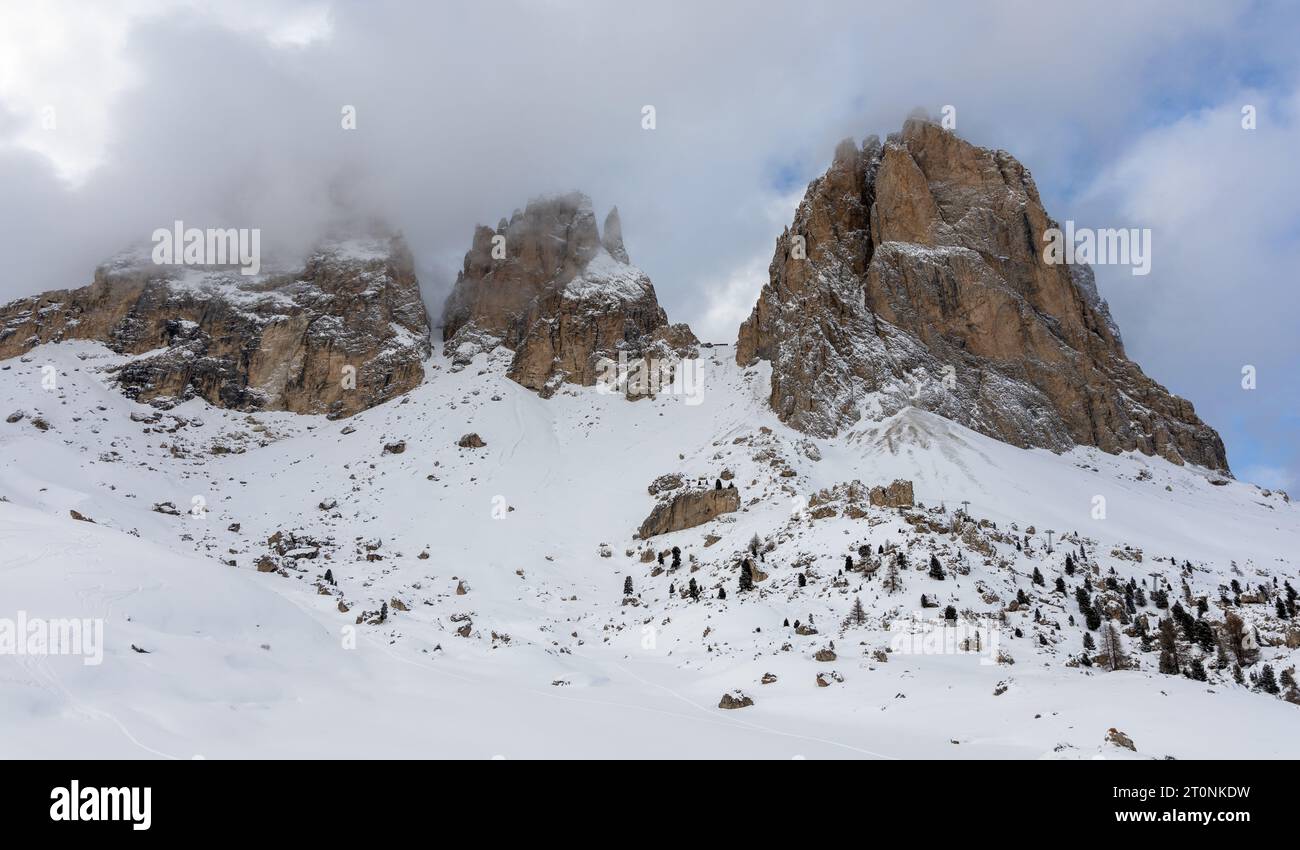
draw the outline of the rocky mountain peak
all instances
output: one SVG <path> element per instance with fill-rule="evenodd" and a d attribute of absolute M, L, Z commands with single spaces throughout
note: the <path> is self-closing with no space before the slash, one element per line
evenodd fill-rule
<path fill-rule="evenodd" d="M 1030 172 L 1008 153 L 980 148 L 926 120 L 910 119 L 883 143 L 873 136 L 860 147 L 849 139 L 839 144 L 828 172 L 811 182 L 790 227 L 778 238 L 768 282 L 738 336 L 737 361 L 744 366 L 762 358 L 772 363 L 770 404 L 784 422 L 815 436 L 831 436 L 865 419 L 877 420 L 910 406 L 928 410 L 1011 444 L 1064 450 L 1076 445 L 1096 446 L 1111 453 L 1132 450 L 1225 471 L 1228 465 L 1221 438 L 1197 417 L 1190 402 L 1169 393 L 1126 357 L 1119 333 L 1086 265 L 1049 264 L 1043 259 L 1044 231 L 1057 225 L 1046 215 Z"/>
<path fill-rule="evenodd" d="M 494 230 L 479 225 L 443 314 L 445 351 L 459 365 L 467 364 L 477 353 L 502 345 L 515 353 L 508 375 L 519 383 L 548 397 L 564 382 L 592 386 L 600 375 L 603 359 L 640 358 L 656 352 L 665 357 L 693 356 L 697 340 L 685 325 L 669 325 L 647 274 L 631 264 L 623 244 L 621 223 L 616 207 L 607 215 L 602 238 L 589 197 L 577 192 L 534 200 Z"/>
<path fill-rule="evenodd" d="M 114 372 L 112 377 L 128 397 L 164 408 L 198 396 L 219 407 L 349 416 L 409 391 L 424 378 L 422 362 L 429 354 L 429 325 L 408 247 L 401 236 L 384 235 L 325 240 L 302 262 L 264 266 L 259 273 L 247 276 L 228 266 L 154 265 L 147 250 L 126 250 L 100 266 L 88 287 L 46 293 L 0 306 L 0 359 L 21 355 L 37 345 L 68 340 L 95 340 L 122 355 L 137 355 Z"/>

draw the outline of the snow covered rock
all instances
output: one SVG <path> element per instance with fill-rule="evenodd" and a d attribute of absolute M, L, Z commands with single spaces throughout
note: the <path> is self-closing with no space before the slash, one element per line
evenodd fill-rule
<path fill-rule="evenodd" d="M 738 691 L 734 695 L 730 693 L 724 694 L 719 703 L 718 707 L 722 709 L 734 710 L 754 705 L 753 699 Z"/>
<path fill-rule="evenodd" d="M 977 148 L 931 122 L 913 118 L 882 144 L 873 136 L 860 148 L 851 140 L 842 141 L 826 174 L 811 183 L 789 229 L 778 238 L 769 279 L 737 338 L 737 364 L 771 361 L 770 406 L 784 422 L 814 436 L 828 437 L 865 420 L 879 420 L 913 405 L 1014 445 L 1062 451 L 1088 444 L 1111 453 L 1131 450 L 1227 472 L 1225 449 L 1217 433 L 1197 417 L 1191 403 L 1169 393 L 1129 360 L 1088 265 L 1049 264 L 1044 258 L 1044 232 L 1057 225 L 1046 215 L 1030 172 L 1006 152 Z"/>
<path fill-rule="evenodd" d="M 82 339 L 102 342 L 118 354 L 139 355 L 116 370 L 116 383 L 132 399 L 166 407 L 198 396 L 217 406 L 241 410 L 261 409 L 349 416 L 407 392 L 424 378 L 422 362 L 429 354 L 429 326 L 409 252 L 401 237 L 325 241 L 303 263 L 248 276 L 227 267 L 154 265 L 147 254 L 125 252 L 99 267 L 90 286 L 27 298 L 0 307 L 0 359 L 19 356 L 38 344 Z"/>
<path fill-rule="evenodd" d="M 605 237 L 600 236 L 590 199 L 578 192 L 535 200 L 496 228 L 478 227 L 454 289 L 444 308 L 444 345 L 447 355 L 462 367 L 494 339 L 515 353 L 508 377 L 548 398 L 565 382 L 590 386 L 609 373 L 611 365 L 646 358 L 669 360 L 696 355 L 698 343 L 686 325 L 669 325 L 648 276 L 629 262 L 616 209 L 607 216 Z"/>

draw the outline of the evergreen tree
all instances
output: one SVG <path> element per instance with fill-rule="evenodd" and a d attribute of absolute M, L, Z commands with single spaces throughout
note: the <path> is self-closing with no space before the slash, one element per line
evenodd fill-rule
<path fill-rule="evenodd" d="M 1020 605 L 1024 606 L 1029 604 L 1029 600 L 1023 589 L 1017 589 L 1017 601 Z"/>
<path fill-rule="evenodd" d="M 1208 674 L 1200 657 L 1193 659 L 1188 668 L 1186 673 L 1187 677 L 1197 681 L 1204 682 L 1208 680 Z"/>
<path fill-rule="evenodd" d="M 1102 649 L 1107 658 L 1107 666 L 1110 671 L 1128 668 L 1128 658 L 1124 648 L 1122 638 L 1113 622 L 1109 622 L 1102 632 Z"/>
<path fill-rule="evenodd" d="M 1158 631 L 1160 648 L 1161 652 L 1159 669 L 1161 673 L 1172 675 L 1179 673 L 1180 665 L 1175 627 L 1171 618 L 1161 618 Z"/>
<path fill-rule="evenodd" d="M 790 622 L 788 618 L 785 618 L 783 622 L 783 627 L 785 628 L 789 628 L 790 626 Z"/>
<path fill-rule="evenodd" d="M 1071 555 L 1067 552 L 1065 562 L 1065 567 L 1064 567 L 1066 575 L 1074 576 L 1075 571 L 1075 566 L 1074 561 Z"/>
<path fill-rule="evenodd" d="M 1063 578 L 1058 576 L 1055 582 L 1055 592 L 1064 595 L 1067 591 Z"/>
<path fill-rule="evenodd" d="M 1037 566 L 1035 566 L 1032 576 L 1032 583 L 1041 586 L 1045 586 L 1045 581 L 1043 576 Z"/>
<path fill-rule="evenodd" d="M 1217 646 L 1217 642 L 1213 627 L 1208 621 L 1199 618 L 1195 623 L 1194 633 L 1196 642 L 1206 653 L 1213 652 Z"/>
<path fill-rule="evenodd" d="M 670 586 L 668 591 L 670 596 L 674 595 L 675 593 L 675 589 L 674 584 L 670 582 Z"/>
<path fill-rule="evenodd" d="M 1272 666 L 1268 664 L 1263 664 L 1260 670 L 1258 678 L 1258 689 L 1264 692 L 1275 695 L 1280 691 Z"/>
<path fill-rule="evenodd" d="M 802 588 L 806 586 L 807 582 L 806 576 L 802 571 L 798 575 L 798 587 Z"/>
<path fill-rule="evenodd" d="M 388 615 L 388 603 L 384 602 L 381 607 L 381 611 L 377 622 L 382 623 L 386 622 Z"/>
<path fill-rule="evenodd" d="M 623 588 L 624 596 L 632 596 L 634 592 L 633 589 L 633 584 L 631 576 L 626 576 Z"/>
<path fill-rule="evenodd" d="M 715 490 L 722 490 L 723 488 L 722 483 L 720 478 L 715 480 Z"/>
<path fill-rule="evenodd" d="M 672 561 L 671 568 L 676 569 L 681 566 L 681 551 L 679 547 L 675 546 L 671 549 Z"/>
<path fill-rule="evenodd" d="M 331 585 L 336 585 L 335 579 L 332 573 L 332 569 L 327 569 L 324 577 L 324 581 Z"/>
<path fill-rule="evenodd" d="M 853 567 L 853 561 L 851 555 L 846 555 L 845 558 L 844 569 L 852 571 Z"/>
<path fill-rule="evenodd" d="M 700 593 L 698 585 L 695 579 L 691 578 L 689 582 L 688 589 L 689 594 L 692 600 L 698 600 Z"/>
<path fill-rule="evenodd" d="M 1100 614 L 1095 606 L 1091 606 L 1085 613 L 1085 617 L 1087 628 L 1091 631 L 1097 631 L 1101 626 L 1101 619 Z"/>
<path fill-rule="evenodd" d="M 948 605 L 945 609 L 944 616 L 945 620 L 955 622 L 957 618 L 957 612 L 954 606 Z"/>
<path fill-rule="evenodd" d="M 1091 651 L 1095 649 L 1095 642 L 1090 632 L 1084 632 L 1083 644 L 1084 648 Z"/>
<path fill-rule="evenodd" d="M 717 598 L 720 600 L 725 600 L 727 597 L 725 587 L 720 585 L 718 590 L 718 594 Z"/>
<path fill-rule="evenodd" d="M 860 626 L 865 624 L 867 620 L 867 615 L 859 597 L 855 597 L 855 599 L 846 622 L 855 625 Z"/>
<path fill-rule="evenodd" d="M 896 561 L 891 561 L 887 567 L 882 583 L 886 592 L 892 594 L 899 592 L 902 588 L 902 584 L 900 572 Z"/>
<path fill-rule="evenodd" d="M 749 561 L 746 558 L 742 563 L 739 579 L 739 590 L 742 592 L 753 589 L 753 571 Z"/>
<path fill-rule="evenodd" d="M 931 555 L 930 562 L 929 576 L 933 579 L 941 580 L 945 580 L 945 573 L 941 565 L 936 556 Z"/>
<path fill-rule="evenodd" d="M 1289 616 L 1287 607 L 1280 595 L 1276 600 L 1276 609 L 1277 617 L 1281 619 L 1288 619 Z"/>
<path fill-rule="evenodd" d="M 664 562 L 664 552 L 660 551 L 657 555 L 657 561 L 658 565 L 662 566 Z"/>

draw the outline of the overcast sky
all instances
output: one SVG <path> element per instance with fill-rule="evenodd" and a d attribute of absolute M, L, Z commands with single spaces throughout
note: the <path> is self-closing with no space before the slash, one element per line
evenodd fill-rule
<path fill-rule="evenodd" d="M 617 203 L 631 259 L 650 274 L 672 321 L 688 321 L 703 339 L 732 341 L 766 276 L 774 242 L 808 181 L 825 169 L 838 139 L 895 131 L 912 108 L 956 107 L 958 133 L 979 144 L 1008 149 L 1032 170 L 1051 216 L 1091 227 L 1151 227 L 1154 235 L 1152 273 L 1142 278 L 1108 266 L 1096 271 L 1132 357 L 1222 432 L 1237 476 L 1275 487 L 1300 483 L 1300 299 L 1293 279 L 1300 253 L 1300 15 L 1281 2 L 805 2 L 475 2 L 71 2 L 0 1 L 0 300 L 87 283 L 97 260 L 179 218 L 194 226 L 260 227 L 264 245 L 299 247 L 340 216 L 381 216 L 405 232 L 418 259 L 429 302 L 438 308 L 478 222 L 492 224 L 536 195 L 578 189 L 591 195 L 600 214 Z M 1258 389 L 1240 387 L 1245 364 L 1257 367 Z M 1241 108 L 1256 107 L 1258 129 L 1242 129 Z M 357 130 L 341 129 L 343 106 L 356 108 Z M 645 105 L 655 106 L 657 127 L 641 128 Z"/>

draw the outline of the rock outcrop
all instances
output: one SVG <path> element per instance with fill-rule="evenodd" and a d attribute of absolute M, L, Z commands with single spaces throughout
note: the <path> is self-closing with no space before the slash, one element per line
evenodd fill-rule
<path fill-rule="evenodd" d="M 408 249 L 401 237 L 326 242 L 298 267 L 246 276 L 228 268 L 154 265 L 147 253 L 124 253 L 97 269 L 92 284 L 76 290 L 52 292 L 0 306 L 0 359 L 17 356 L 40 344 L 70 340 L 97 340 L 122 355 L 140 355 L 114 372 L 117 384 L 129 397 L 163 407 L 198 396 L 217 406 L 241 410 L 268 409 L 346 417 L 405 393 L 423 380 L 423 362 L 429 355 L 429 325 Z"/>
<path fill-rule="evenodd" d="M 718 489 L 705 489 L 676 491 L 659 501 L 639 529 L 639 538 L 646 539 L 658 535 L 698 526 L 710 521 L 720 515 L 738 510 L 740 506 L 739 492 L 734 486 Z"/>
<path fill-rule="evenodd" d="M 975 147 L 933 123 L 913 118 L 883 144 L 873 136 L 860 148 L 850 140 L 840 143 L 828 172 L 810 184 L 791 225 L 778 239 L 769 280 L 739 334 L 736 362 L 772 361 L 770 404 L 783 421 L 807 433 L 828 438 L 864 418 L 881 419 L 911 404 L 1012 444 L 1060 451 L 1082 444 L 1114 453 L 1130 450 L 1227 471 L 1226 455 L 1220 436 L 1197 417 L 1191 403 L 1168 392 L 1126 357 L 1118 331 L 1086 265 L 1049 264 L 1044 258 L 1044 232 L 1052 227 L 1029 172 L 1008 153 Z"/>
<path fill-rule="evenodd" d="M 548 397 L 564 382 L 590 386 L 605 378 L 623 353 L 629 363 L 643 358 L 672 360 L 697 356 L 697 341 L 686 325 L 669 325 L 649 278 L 629 262 L 616 209 L 606 218 L 604 237 L 600 234 L 589 198 L 576 193 L 535 200 L 493 229 L 479 225 L 443 314 L 445 350 L 458 366 L 468 363 L 475 354 L 502 344 L 515 353 L 508 377 Z"/>

